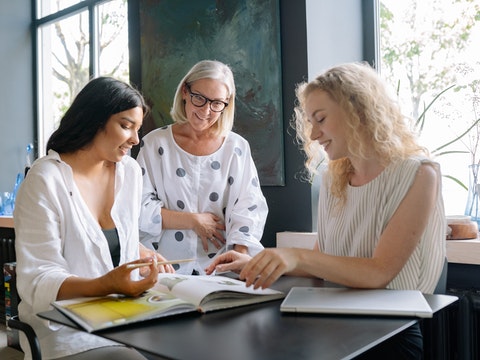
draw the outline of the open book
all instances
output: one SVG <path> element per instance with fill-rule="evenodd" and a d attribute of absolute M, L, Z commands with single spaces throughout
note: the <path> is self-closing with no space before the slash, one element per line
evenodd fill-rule
<path fill-rule="evenodd" d="M 112 295 L 104 297 L 85 298 L 57 301 L 51 304 L 57 309 L 84 329 L 89 332 L 161 317 L 188 312 L 198 311 L 203 313 L 211 311 L 241 306 L 284 298 L 285 293 L 271 289 L 255 289 L 251 286 L 246 287 L 244 282 L 224 276 L 203 276 L 168 274 L 163 273 L 159 275 L 157 284 L 141 296 L 136 298 L 117 295 Z"/>

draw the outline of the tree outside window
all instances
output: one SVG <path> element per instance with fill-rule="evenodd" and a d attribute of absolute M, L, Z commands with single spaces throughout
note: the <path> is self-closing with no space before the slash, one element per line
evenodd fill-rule
<path fill-rule="evenodd" d="M 400 102 L 407 115 L 411 116 L 413 127 L 416 120 L 424 114 L 424 119 L 416 128 L 422 143 L 431 151 L 461 136 L 468 128 L 473 127 L 467 134 L 434 154 L 441 165 L 444 176 L 443 191 L 447 215 L 463 214 L 467 199 L 467 190 L 449 177 L 453 177 L 468 187 L 469 175 L 468 165 L 480 162 L 480 126 L 472 126 L 479 119 L 480 79 L 480 59 L 477 54 L 480 41 L 480 2 L 472 0 L 380 0 L 380 33 L 381 73 L 398 94 Z M 431 107 L 425 112 L 423 111 L 435 99 Z"/>
<path fill-rule="evenodd" d="M 43 23 L 42 18 L 38 19 L 37 33 L 39 38 L 37 51 L 38 67 L 38 74 L 39 134 L 38 145 L 39 155 L 44 155 L 45 147 L 49 136 L 56 128 L 61 118 L 70 105 L 76 95 L 91 78 L 102 75 L 111 76 L 129 82 L 128 31 L 127 0 L 93 1 L 93 5 L 83 6 L 82 1 L 66 0 L 40 0 L 38 6 L 38 13 L 45 15 L 53 16 L 53 20 Z M 63 10 L 72 13 L 64 16 Z M 60 14 L 58 19 L 54 19 L 56 14 Z"/>

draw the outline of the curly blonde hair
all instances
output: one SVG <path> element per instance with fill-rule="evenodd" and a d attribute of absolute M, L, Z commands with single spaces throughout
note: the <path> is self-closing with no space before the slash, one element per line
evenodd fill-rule
<path fill-rule="evenodd" d="M 310 139 L 312 127 L 305 113 L 305 104 L 308 97 L 313 91 L 320 90 L 325 91 L 346 113 L 344 127 L 349 154 L 354 154 L 361 158 L 367 159 L 372 153 L 379 158 L 382 165 L 386 166 L 393 162 L 415 156 L 429 156 L 428 150 L 418 144 L 416 134 L 408 125 L 407 118 L 403 115 L 397 102 L 389 93 L 385 84 L 375 70 L 365 63 L 348 63 L 333 67 L 323 73 L 310 82 L 305 82 L 298 85 L 296 91 L 297 100 L 291 125 L 296 129 L 296 138 L 300 148 L 305 152 L 306 158 L 305 164 L 307 172 L 307 178 L 311 181 L 320 163 L 326 160 L 326 155 L 318 142 Z M 348 157 L 328 162 L 328 171 L 332 178 L 331 189 L 334 196 L 345 200 L 347 186 L 350 173 L 354 170 Z"/>

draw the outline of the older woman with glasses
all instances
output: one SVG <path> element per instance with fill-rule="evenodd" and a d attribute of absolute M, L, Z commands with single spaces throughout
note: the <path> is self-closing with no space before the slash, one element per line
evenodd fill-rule
<path fill-rule="evenodd" d="M 204 270 L 214 256 L 230 249 L 253 256 L 264 248 L 260 243 L 268 211 L 267 205 L 261 190 L 256 168 L 251 156 L 249 144 L 245 139 L 232 131 L 235 107 L 235 86 L 232 71 L 228 66 L 218 61 L 203 60 L 194 65 L 180 82 L 177 88 L 171 112 L 174 123 L 151 132 L 144 137 L 137 159 L 143 171 L 143 192 L 140 222 L 140 237 L 143 245 L 156 250 L 169 259 L 191 258 L 195 261 L 174 264 L 176 272 L 183 274 L 204 274 Z"/>

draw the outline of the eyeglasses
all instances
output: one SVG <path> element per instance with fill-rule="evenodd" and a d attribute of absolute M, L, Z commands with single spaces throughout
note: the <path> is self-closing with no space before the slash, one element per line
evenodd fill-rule
<path fill-rule="evenodd" d="M 186 84 L 186 87 L 190 95 L 191 101 L 192 104 L 197 107 L 202 107 L 208 102 L 209 102 L 209 106 L 211 111 L 216 112 L 222 112 L 228 105 L 228 103 L 218 100 L 213 100 L 209 99 L 202 95 L 197 93 L 193 93 L 191 90 L 190 85 Z"/>

